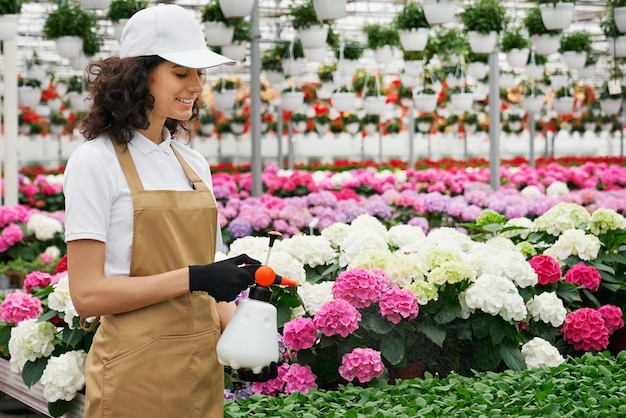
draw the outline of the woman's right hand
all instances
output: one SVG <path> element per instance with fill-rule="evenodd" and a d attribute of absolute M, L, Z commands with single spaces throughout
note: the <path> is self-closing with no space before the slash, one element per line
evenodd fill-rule
<path fill-rule="evenodd" d="M 189 266 L 189 288 L 190 292 L 197 291 L 205 291 L 219 302 L 229 302 L 234 300 L 240 293 L 255 282 L 254 275 L 261 263 L 245 254 L 242 254 L 236 257 L 205 265 L 201 265 Z"/>

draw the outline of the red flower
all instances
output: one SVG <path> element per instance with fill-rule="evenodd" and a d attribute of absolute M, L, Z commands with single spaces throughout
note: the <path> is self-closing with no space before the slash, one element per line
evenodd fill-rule
<path fill-rule="evenodd" d="M 64 255 L 57 264 L 55 270 L 56 268 L 56 272 L 59 273 L 67 271 L 67 255 Z"/>

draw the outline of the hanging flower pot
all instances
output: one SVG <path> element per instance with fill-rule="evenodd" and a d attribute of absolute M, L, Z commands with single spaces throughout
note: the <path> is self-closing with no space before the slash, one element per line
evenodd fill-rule
<path fill-rule="evenodd" d="M 346 8 L 347 4 L 347 0 L 313 0 L 314 9 L 318 19 L 323 21 L 326 20 L 331 20 L 343 18 L 347 15 Z"/>
<path fill-rule="evenodd" d="M 536 54 L 544 56 L 550 55 L 557 52 L 559 50 L 560 42 L 560 35 L 541 34 L 543 35 L 532 35 L 531 40 L 534 46 Z"/>
<path fill-rule="evenodd" d="M 280 60 L 283 68 L 283 73 L 288 76 L 296 76 L 301 74 L 306 66 L 306 58 L 301 58 L 293 59 L 288 58 Z"/>
<path fill-rule="evenodd" d="M 328 48 L 325 44 L 321 47 L 310 48 L 308 47 L 304 47 L 303 50 L 305 58 L 308 62 L 323 62 L 327 54 Z"/>
<path fill-rule="evenodd" d="M 567 114 L 572 112 L 575 99 L 569 95 L 565 97 L 555 98 L 554 103 L 554 108 L 557 114 Z"/>
<path fill-rule="evenodd" d="M 214 101 L 214 105 L 217 110 L 222 112 L 231 110 L 234 108 L 236 101 L 236 96 L 237 92 L 233 89 L 223 89 L 221 92 L 215 91 L 212 92 Z"/>
<path fill-rule="evenodd" d="M 83 39 L 77 36 L 62 36 L 56 39 L 56 48 L 59 55 L 66 58 L 74 58 L 79 57 L 83 48 Z"/>
<path fill-rule="evenodd" d="M 23 107 L 35 108 L 40 102 L 42 91 L 42 89 L 40 88 L 25 86 L 21 86 L 23 87 L 18 87 L 18 104 Z"/>
<path fill-rule="evenodd" d="M 477 54 L 488 54 L 492 52 L 495 48 L 498 41 L 497 32 L 493 31 L 486 33 L 482 33 L 475 31 L 468 31 L 467 35 L 471 50 Z"/>
<path fill-rule="evenodd" d="M 202 124 L 200 128 L 201 129 L 201 133 L 206 136 L 211 136 L 215 131 L 215 124 L 213 123 L 204 123 L 206 124 Z"/>
<path fill-rule="evenodd" d="M 414 95 L 414 99 L 416 110 L 420 112 L 431 113 L 436 109 L 437 105 L 437 94 L 428 94 L 421 93 Z"/>
<path fill-rule="evenodd" d="M 297 35 L 300 40 L 301 44 L 303 48 L 319 48 L 327 45 L 327 40 L 329 28 L 327 25 L 313 25 L 308 27 L 299 29 L 297 31 Z"/>
<path fill-rule="evenodd" d="M 534 96 L 524 96 L 522 102 L 525 111 L 529 114 L 538 114 L 541 110 L 544 104 L 545 96 L 543 95 L 538 95 Z"/>
<path fill-rule="evenodd" d="M 607 38 L 608 50 L 610 54 L 617 58 L 621 58 L 626 57 L 626 36 L 620 36 L 616 38 Z"/>
<path fill-rule="evenodd" d="M 512 50 L 506 53 L 507 61 L 511 67 L 518 68 L 525 68 L 530 52 L 530 48 L 513 48 Z"/>
<path fill-rule="evenodd" d="M 542 78 L 545 71 L 545 66 L 541 64 L 527 64 L 526 68 L 525 69 L 525 73 L 527 78 L 533 80 L 541 79 Z"/>
<path fill-rule="evenodd" d="M 231 133 L 236 136 L 241 136 L 244 132 L 245 128 L 245 124 L 240 122 L 231 122 Z"/>
<path fill-rule="evenodd" d="M 620 33 L 626 33 L 626 6 L 622 6 L 620 7 L 615 7 L 614 10 L 614 21 Z"/>
<path fill-rule="evenodd" d="M 347 133 L 348 133 L 351 135 L 355 135 L 360 129 L 360 124 L 357 122 L 354 122 L 346 124 L 345 128 Z"/>
<path fill-rule="evenodd" d="M 90 106 L 88 102 L 88 93 L 84 92 L 83 93 L 75 92 L 69 92 L 68 97 L 70 101 L 70 105 L 72 109 L 78 112 L 87 112 Z"/>
<path fill-rule="evenodd" d="M 364 125 L 364 129 L 365 131 L 368 135 L 372 135 L 378 132 L 378 125 L 374 123 L 367 123 Z"/>
<path fill-rule="evenodd" d="M 219 5 L 222 12 L 226 18 L 237 18 L 249 16 L 252 12 L 255 0 L 219 0 Z"/>
<path fill-rule="evenodd" d="M 564 51 L 561 55 L 566 65 L 570 70 L 574 70 L 576 71 L 584 68 L 587 58 L 587 52 L 568 51 Z"/>
<path fill-rule="evenodd" d="M 376 115 L 380 115 L 385 111 L 386 103 L 386 96 L 366 96 L 363 101 L 363 108 L 366 114 Z"/>
<path fill-rule="evenodd" d="M 278 71 L 266 71 L 265 73 L 265 77 L 269 83 L 270 82 L 273 86 L 280 86 L 284 83 L 286 79 L 284 74 L 282 72 Z"/>
<path fill-rule="evenodd" d="M 427 21 L 430 25 L 443 24 L 449 23 L 455 20 L 455 15 L 457 6 L 457 2 L 453 0 L 424 0 L 422 7 Z"/>
<path fill-rule="evenodd" d="M 428 37 L 428 28 L 418 28 L 411 30 L 398 30 L 401 46 L 404 51 L 423 51 L 427 45 Z"/>
<path fill-rule="evenodd" d="M 473 93 L 470 92 L 466 93 L 455 93 L 450 95 L 450 101 L 455 111 L 458 113 L 470 111 L 472 107 L 474 98 Z"/>
<path fill-rule="evenodd" d="M 483 62 L 477 61 L 475 62 L 468 63 L 467 68 L 467 75 L 474 78 L 478 80 L 482 79 L 486 77 L 489 71 L 489 66 Z"/>
<path fill-rule="evenodd" d="M 333 108 L 340 112 L 345 112 L 353 109 L 356 96 L 355 92 L 333 92 L 330 99 Z"/>
<path fill-rule="evenodd" d="M 393 51 L 392 47 L 388 45 L 384 45 L 384 46 L 374 49 L 374 60 L 379 64 L 386 64 L 390 63 L 393 59 Z"/>
<path fill-rule="evenodd" d="M 5 14 L 0 16 L 0 41 L 5 41 L 14 39 L 17 35 L 18 29 L 18 14 Z"/>
<path fill-rule="evenodd" d="M 601 110 L 604 114 L 609 115 L 617 115 L 620 111 L 623 102 L 622 98 L 606 98 L 600 100 L 600 104 Z"/>
<path fill-rule="evenodd" d="M 517 85 L 515 78 L 515 74 L 513 73 L 501 73 L 499 79 L 499 83 L 500 87 L 505 89 L 512 88 Z"/>
<path fill-rule="evenodd" d="M 572 3 L 558 2 L 553 4 L 540 4 L 539 7 L 544 25 L 547 30 L 561 30 L 569 27 L 573 19 L 574 13 L 574 4 Z"/>
<path fill-rule="evenodd" d="M 304 92 L 300 91 L 286 91 L 281 94 L 281 105 L 284 110 L 290 111 L 294 111 L 298 109 L 303 104 L 304 100 Z"/>
<path fill-rule="evenodd" d="M 564 74 L 554 74 L 550 76 L 551 87 L 556 91 L 559 90 L 564 87 L 567 86 L 568 82 L 568 76 Z"/>
<path fill-rule="evenodd" d="M 236 61 L 242 61 L 245 59 L 247 51 L 247 46 L 242 43 L 230 43 L 232 44 L 221 46 L 221 54 Z"/>
<path fill-rule="evenodd" d="M 227 26 L 224 22 L 218 21 L 205 21 L 204 24 L 204 29 L 205 37 L 209 46 L 219 46 L 219 47 L 231 44 L 233 40 L 234 34 L 234 26 Z"/>
<path fill-rule="evenodd" d="M 330 127 L 329 123 L 315 123 L 315 129 L 316 133 L 320 136 L 324 136 L 325 135 L 329 132 L 330 128 Z"/>
<path fill-rule="evenodd" d="M 111 2 L 111 0 L 79 0 L 78 3 L 85 9 L 90 10 L 102 9 L 102 10 L 106 9 L 110 6 Z"/>

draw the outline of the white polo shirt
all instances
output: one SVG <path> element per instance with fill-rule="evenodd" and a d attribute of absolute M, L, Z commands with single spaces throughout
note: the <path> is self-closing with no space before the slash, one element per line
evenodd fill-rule
<path fill-rule="evenodd" d="M 129 276 L 133 225 L 133 208 L 129 188 L 114 149 L 113 144 L 107 134 L 80 145 L 70 156 L 64 173 L 65 215 L 65 242 L 81 239 L 91 239 L 106 242 L 105 259 L 105 276 Z M 170 145 L 175 148 L 212 191 L 212 182 L 210 168 L 205 158 L 198 152 L 182 144 L 172 140 L 168 130 L 164 129 L 165 141 L 158 145 L 136 132 L 128 147 L 145 190 L 191 190 L 191 185 Z M 218 224 L 217 245 L 221 245 L 221 235 Z"/>

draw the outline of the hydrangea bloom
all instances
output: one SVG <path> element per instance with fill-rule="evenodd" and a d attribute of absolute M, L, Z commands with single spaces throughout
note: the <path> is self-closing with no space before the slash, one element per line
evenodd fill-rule
<path fill-rule="evenodd" d="M 34 233 L 37 239 L 43 241 L 47 241 L 52 239 L 56 233 L 60 233 L 63 232 L 63 224 L 58 220 L 46 215 L 37 213 L 31 215 L 26 225 L 29 232 Z"/>
<path fill-rule="evenodd" d="M 578 228 L 586 224 L 590 221 L 591 216 L 584 207 L 573 203 L 565 202 L 561 202 L 551 208 L 534 220 L 535 229 L 538 231 L 544 231 L 553 236 L 558 236 L 565 231 L 572 229 Z"/>
<path fill-rule="evenodd" d="M 252 391 L 259 394 L 272 396 L 276 396 L 280 393 L 284 391 L 285 385 L 284 377 L 287 372 L 289 368 L 289 364 L 283 362 L 278 368 L 278 376 L 265 382 L 254 382 L 252 385 Z"/>
<path fill-rule="evenodd" d="M 577 286 L 581 286 L 595 293 L 599 288 L 602 279 L 599 271 L 595 267 L 586 265 L 587 264 L 581 262 L 576 264 L 567 270 L 564 280 Z"/>
<path fill-rule="evenodd" d="M 624 326 L 623 316 L 622 311 L 619 307 L 612 305 L 602 305 L 597 310 L 601 314 L 605 324 L 610 334 Z"/>
<path fill-rule="evenodd" d="M 595 235 L 600 235 L 612 230 L 619 230 L 626 229 L 626 218 L 612 209 L 606 208 L 599 208 L 592 213 L 588 228 Z"/>
<path fill-rule="evenodd" d="M 362 268 L 363 269 L 372 270 L 377 268 L 386 270 L 386 267 L 390 259 L 394 257 L 394 254 L 390 250 L 385 248 L 386 249 L 365 249 L 353 258 L 346 269 Z"/>
<path fill-rule="evenodd" d="M 296 318 L 284 324 L 283 333 L 283 342 L 290 348 L 297 351 L 302 349 L 306 349 L 310 348 L 314 345 L 317 338 L 317 329 L 312 319 L 310 318 Z"/>
<path fill-rule="evenodd" d="M 439 291 L 437 286 L 431 283 L 424 280 L 417 280 L 412 282 L 412 283 L 405 287 L 405 290 L 411 291 L 417 298 L 419 305 L 426 305 L 430 301 L 437 301 L 439 295 L 438 293 Z"/>
<path fill-rule="evenodd" d="M 578 256 L 581 260 L 590 261 L 596 258 L 600 249 L 600 241 L 595 235 L 587 234 L 583 230 L 577 229 L 571 229 L 565 231 L 560 235 L 555 243 L 544 252 L 544 254 L 552 256 L 560 262 L 565 260 L 572 255 Z"/>
<path fill-rule="evenodd" d="M 544 285 L 558 282 L 562 275 L 559 264 L 553 257 L 541 254 L 534 257 L 529 260 L 529 263 L 537 274 L 538 278 L 538 283 Z"/>
<path fill-rule="evenodd" d="M 413 246 L 421 242 L 427 238 L 421 227 L 405 224 L 401 224 L 399 225 L 395 225 L 389 228 L 387 237 L 389 244 L 401 250 L 404 246 Z"/>
<path fill-rule="evenodd" d="M 523 239 L 527 239 L 528 235 L 533 231 L 534 225 L 533 221 L 526 217 L 519 217 L 510 219 L 505 223 L 504 227 L 517 227 L 520 229 L 515 229 L 508 231 L 503 232 L 502 235 L 505 237 L 510 238 L 519 236 Z"/>
<path fill-rule="evenodd" d="M 290 239 L 278 242 L 276 248 L 288 253 L 303 264 L 312 268 L 332 263 L 336 259 L 337 255 L 328 240 L 322 236 L 316 235 L 294 235 Z"/>
<path fill-rule="evenodd" d="M 380 269 L 368 270 L 359 268 L 349 270 L 345 270 L 338 275 L 332 288 L 332 293 L 335 299 L 343 299 L 347 301 L 356 308 L 365 308 L 380 300 L 382 292 L 389 287 L 389 279 L 384 271 Z"/>
<path fill-rule="evenodd" d="M 597 351 L 606 349 L 609 342 L 609 332 L 604 322 L 602 314 L 597 310 L 590 308 L 581 308 L 577 310 L 569 313 L 566 317 L 565 322 L 561 330 L 565 342 L 572 344 L 575 350 L 582 350 L 586 351 L 595 350 Z"/>
<path fill-rule="evenodd" d="M 342 242 L 341 246 L 341 250 L 339 257 L 339 262 L 340 266 L 344 267 L 350 264 L 353 258 L 357 256 L 362 251 L 366 249 L 382 250 L 388 248 L 386 238 L 374 229 L 370 229 L 358 228 L 351 226 L 350 230 Z"/>
<path fill-rule="evenodd" d="M 48 402 L 55 402 L 59 400 L 71 401 L 76 395 L 85 385 L 84 367 L 87 353 L 82 350 L 65 352 L 57 357 L 52 357 L 49 359 L 40 381 L 44 387 L 44 396 Z"/>
<path fill-rule="evenodd" d="M 401 289 L 397 286 L 393 286 L 383 293 L 379 305 L 381 315 L 394 324 L 399 324 L 402 318 L 409 319 L 415 319 L 418 315 L 418 305 L 416 296 L 410 291 Z"/>
<path fill-rule="evenodd" d="M 526 305 L 528 312 L 534 320 L 550 324 L 554 327 L 560 327 L 563 323 L 567 314 L 567 310 L 564 306 L 563 301 L 553 292 L 544 292 L 530 299 Z"/>
<path fill-rule="evenodd" d="M 478 309 L 495 316 L 499 315 L 505 320 L 521 321 L 526 317 L 527 311 L 523 299 L 512 282 L 504 277 L 498 276 L 491 274 L 483 274 L 477 278 L 475 282 L 468 287 L 464 295 L 465 304 L 470 309 Z"/>
<path fill-rule="evenodd" d="M 519 251 L 516 250 L 514 244 L 508 240 L 499 240 L 497 241 L 489 242 L 480 246 L 470 254 L 468 264 L 472 265 L 478 275 L 487 274 L 504 277 L 508 279 L 519 287 L 524 288 L 536 285 L 538 279 L 537 274 Z"/>
<path fill-rule="evenodd" d="M 388 276 L 391 284 L 404 288 L 414 281 L 424 279 L 426 268 L 420 257 L 416 254 L 397 251 L 397 252 L 392 253 L 388 259 L 384 269 Z"/>
<path fill-rule="evenodd" d="M 42 313 L 43 309 L 40 299 L 19 290 L 17 290 L 8 294 L 0 306 L 0 319 L 11 324 L 17 324 L 25 320 L 36 318 Z"/>
<path fill-rule="evenodd" d="M 465 280 L 470 281 L 474 281 L 476 277 L 476 273 L 470 264 L 464 261 L 453 261 L 445 262 L 431 270 L 427 275 L 428 281 L 436 285 L 441 286 L 447 283 L 449 284 L 453 284 L 461 282 Z"/>
<path fill-rule="evenodd" d="M 555 347 L 545 340 L 539 337 L 535 337 L 523 345 L 521 349 L 522 356 L 523 356 L 528 369 L 534 369 L 542 366 L 555 367 L 563 363 L 565 360 L 556 347 Z"/>
<path fill-rule="evenodd" d="M 73 322 L 74 324 L 74 318 L 78 318 L 79 316 L 72 302 L 70 295 L 68 275 L 64 274 L 59 277 L 58 282 L 53 285 L 54 290 L 48 297 L 48 306 L 52 309 L 57 311 L 63 313 L 63 319 L 68 325 L 70 329 L 74 329 Z"/>
<path fill-rule="evenodd" d="M 352 333 L 358 328 L 361 317 L 360 312 L 348 302 L 342 299 L 334 299 L 324 304 L 314 317 L 315 326 L 326 336 L 339 335 L 345 338 Z"/>
<path fill-rule="evenodd" d="M 334 284 L 334 281 L 323 281 L 315 284 L 307 282 L 303 282 L 296 290 L 304 308 L 310 315 L 315 315 L 323 305 L 333 299 L 332 291 L 331 290 Z"/>
<path fill-rule="evenodd" d="M 362 383 L 368 382 L 381 376 L 384 371 L 384 365 L 381 358 L 381 353 L 370 348 L 356 348 L 351 352 L 343 355 L 341 365 L 338 370 L 341 377 L 349 381 L 353 381 L 356 377 Z"/>
<path fill-rule="evenodd" d="M 50 356 L 54 350 L 54 341 L 56 332 L 56 328 L 52 323 L 45 321 L 39 323 L 37 318 L 33 318 L 22 321 L 11 329 L 11 337 L 9 341 L 10 362 L 11 370 L 16 373 L 21 373 L 25 363 L 28 361 L 35 361 L 37 358 Z"/>
<path fill-rule="evenodd" d="M 316 377 L 313 373 L 309 365 L 302 365 L 295 363 L 290 365 L 287 371 L 282 377 L 282 379 L 285 383 L 284 392 L 288 394 L 290 393 L 297 392 L 305 394 L 308 394 L 309 390 L 317 388 Z"/>

